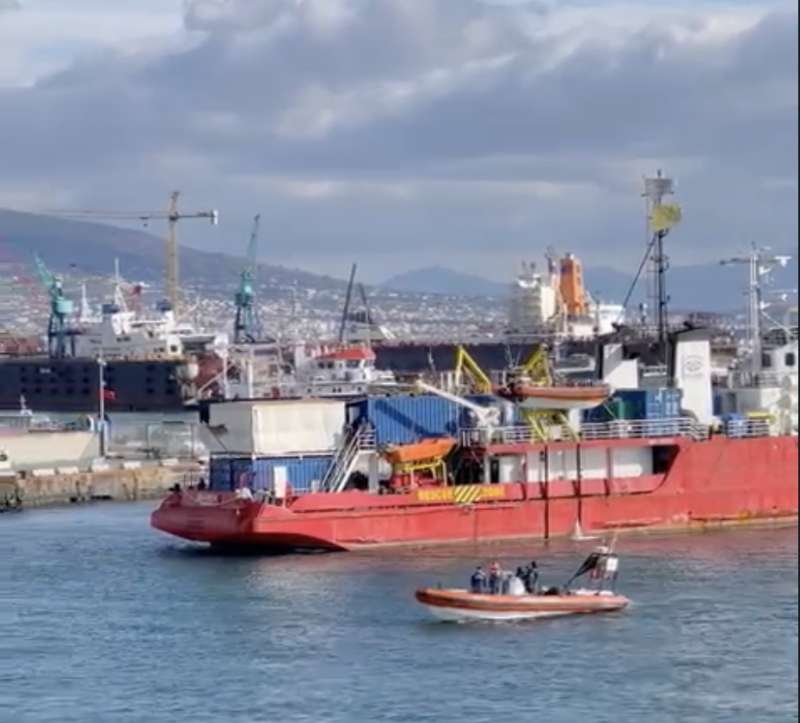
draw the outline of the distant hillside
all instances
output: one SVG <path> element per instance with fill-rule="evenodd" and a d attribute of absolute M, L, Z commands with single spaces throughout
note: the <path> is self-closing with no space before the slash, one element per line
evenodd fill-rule
<path fill-rule="evenodd" d="M 39 253 L 51 269 L 63 273 L 73 269 L 86 274 L 110 275 L 118 258 L 126 278 L 158 283 L 163 279 L 164 257 L 164 239 L 137 229 L 122 228 L 106 224 L 72 220 L 0 209 L 0 259 L 30 262 L 34 252 Z M 244 261 L 241 257 L 202 251 L 183 246 L 180 249 L 180 272 L 183 279 L 209 286 L 231 285 L 241 270 Z M 282 284 L 326 288 L 343 286 L 342 280 L 278 266 L 261 265 L 262 278 L 275 276 Z"/>
<path fill-rule="evenodd" d="M 163 277 L 164 253 L 164 238 L 141 230 L 0 209 L 0 261 L 17 260 L 32 263 L 32 254 L 37 251 L 54 271 L 65 273 L 72 271 L 88 275 L 111 275 L 115 259 L 119 259 L 124 276 L 131 280 L 160 283 Z M 668 285 L 672 309 L 727 311 L 742 308 L 747 275 L 746 267 L 705 264 L 677 267 L 669 270 Z M 395 275 L 380 285 L 380 289 L 419 294 L 440 294 L 505 298 L 510 292 L 511 273 L 508 284 L 438 266 L 432 266 Z M 180 275 L 185 283 L 203 287 L 230 290 L 235 284 L 244 262 L 241 257 L 180 247 Z M 268 288 L 293 286 L 321 290 L 344 289 L 345 280 L 279 266 L 262 264 L 260 274 Z M 622 302 L 631 282 L 631 275 L 609 267 L 598 266 L 585 268 L 586 284 L 589 291 L 603 301 Z M 774 289 L 797 288 L 798 263 L 794 258 L 786 269 L 778 269 L 774 275 Z M 632 303 L 636 303 L 644 297 L 647 281 L 642 278 Z"/>
<path fill-rule="evenodd" d="M 667 283 L 671 306 L 676 310 L 732 311 L 742 307 L 748 272 L 744 266 L 722 266 L 717 264 L 672 267 L 668 272 Z M 511 287 L 511 277 L 507 284 L 441 267 L 429 267 L 393 276 L 383 283 L 381 287 L 423 293 L 441 293 L 508 297 Z M 627 294 L 633 279 L 631 274 L 608 267 L 585 267 L 585 281 L 587 289 L 592 295 L 604 301 L 621 303 Z M 798 262 L 794 258 L 785 269 L 776 269 L 773 275 L 773 289 L 797 288 Z M 635 304 L 645 299 L 647 291 L 647 280 L 644 272 L 632 297 L 631 304 Z"/>
<path fill-rule="evenodd" d="M 380 288 L 417 293 L 433 293 L 468 296 L 491 296 L 500 297 L 507 296 L 509 292 L 509 284 L 489 280 L 476 275 L 468 274 L 439 266 L 433 266 L 398 274 L 380 284 Z"/>

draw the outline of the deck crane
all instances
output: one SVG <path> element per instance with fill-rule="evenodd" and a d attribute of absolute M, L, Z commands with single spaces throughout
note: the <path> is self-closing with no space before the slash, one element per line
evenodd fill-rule
<path fill-rule="evenodd" d="M 459 345 L 456 351 L 456 360 L 454 370 L 454 375 L 455 383 L 458 388 L 462 388 L 465 384 L 471 387 L 472 391 L 481 394 L 491 394 L 493 390 L 492 382 L 472 356 L 471 356 L 463 345 Z"/>
<path fill-rule="evenodd" d="M 234 327 L 234 343 L 252 343 L 260 340 L 263 334 L 258 307 L 256 302 L 257 258 L 257 248 L 260 219 L 260 213 L 254 217 L 250 238 L 247 249 L 247 262 L 245 268 L 241 271 L 239 288 L 235 296 L 236 313 Z"/>
<path fill-rule="evenodd" d="M 68 356 L 68 339 L 71 343 L 70 353 L 74 354 L 74 334 L 69 327 L 68 318 L 74 311 L 73 302 L 64 295 L 62 279 L 50 272 L 38 254 L 34 254 L 36 269 L 39 277 L 49 296 L 50 308 L 48 327 L 48 350 L 51 357 L 62 358 Z"/>
<path fill-rule="evenodd" d="M 416 380 L 413 385 L 416 390 L 432 394 L 464 407 L 470 411 L 475 417 L 477 422 L 477 426 L 486 430 L 491 439 L 491 432 L 498 426 L 500 419 L 500 410 L 494 407 L 484 406 L 473 402 L 461 396 L 447 392 L 435 386 L 426 383 L 420 380 Z"/>
<path fill-rule="evenodd" d="M 168 206 L 165 211 L 142 212 L 125 212 L 84 209 L 72 210 L 48 210 L 42 212 L 65 217 L 90 218 L 125 221 L 130 220 L 137 220 L 143 222 L 146 227 L 151 220 L 164 219 L 168 221 L 168 232 L 165 244 L 166 258 L 165 281 L 165 291 L 166 299 L 172 309 L 177 312 L 178 308 L 179 282 L 178 263 L 177 226 L 178 221 L 189 218 L 202 218 L 209 219 L 212 225 L 217 225 L 219 220 L 219 212 L 214 209 L 189 213 L 184 213 L 178 210 L 179 191 L 171 191 Z"/>
<path fill-rule="evenodd" d="M 530 429 L 534 439 L 540 442 L 552 441 L 552 434 L 554 430 L 558 430 L 569 439 L 575 441 L 579 438 L 571 425 L 568 416 L 563 410 L 555 409 L 531 409 L 520 406 L 519 411 L 523 419 Z M 543 345 L 538 345 L 523 364 L 515 369 L 511 370 L 510 381 L 526 381 L 536 386 L 548 387 L 554 384 L 547 347 Z"/>

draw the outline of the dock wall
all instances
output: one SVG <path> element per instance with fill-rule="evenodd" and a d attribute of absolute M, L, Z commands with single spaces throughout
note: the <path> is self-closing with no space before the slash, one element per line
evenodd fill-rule
<path fill-rule="evenodd" d="M 12 466 L 18 470 L 28 470 L 45 466 L 74 465 L 81 467 L 87 466 L 92 459 L 99 456 L 99 440 L 97 434 L 87 431 L 59 431 L 35 430 L 16 430 L 4 431 L 0 436 L 0 449 L 11 462 Z"/>
<path fill-rule="evenodd" d="M 158 498 L 164 495 L 170 487 L 177 483 L 185 487 L 196 474 L 196 466 L 171 464 L 167 460 L 167 464 L 149 464 L 132 468 L 120 467 L 81 472 L 73 469 L 60 470 L 43 468 L 11 476 L 0 477 L 0 510 L 17 507 L 24 508 L 86 502 L 97 500 L 129 501 Z"/>

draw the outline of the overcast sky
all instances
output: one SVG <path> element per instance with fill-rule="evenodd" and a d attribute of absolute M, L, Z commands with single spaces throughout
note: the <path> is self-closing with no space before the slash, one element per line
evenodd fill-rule
<path fill-rule="evenodd" d="M 547 245 L 581 254 L 586 263 L 635 268 L 645 242 L 640 178 L 660 168 L 675 178 L 685 220 L 669 239 L 673 263 L 707 262 L 757 241 L 788 249 L 797 243 L 797 3 L 655 1 L 632 3 L 593 0 L 490 3 L 460 0 L 0 0 L 0 205 L 19 208 L 81 207 L 118 210 L 161 208 L 170 189 L 182 189 L 183 211 L 219 207 L 222 223 L 215 230 L 200 221 L 183 222 L 181 241 L 203 248 L 243 251 L 253 213 L 262 213 L 262 259 L 345 276 L 351 260 L 358 260 L 366 281 L 378 281 L 399 271 L 437 263 L 498 279 L 509 278 L 522 258 L 539 258 Z"/>

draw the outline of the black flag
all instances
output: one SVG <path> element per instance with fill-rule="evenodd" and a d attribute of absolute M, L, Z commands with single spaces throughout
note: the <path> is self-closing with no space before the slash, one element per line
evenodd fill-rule
<path fill-rule="evenodd" d="M 593 552 L 587 557 L 578 569 L 568 581 L 567 586 L 573 582 L 577 578 L 593 570 L 598 564 L 602 556 L 599 552 Z"/>

